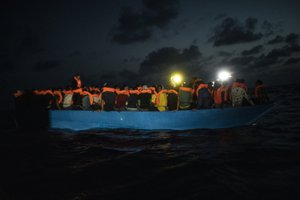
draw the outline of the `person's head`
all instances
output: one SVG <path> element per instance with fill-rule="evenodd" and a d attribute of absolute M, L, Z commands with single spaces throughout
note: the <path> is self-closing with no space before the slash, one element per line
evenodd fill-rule
<path fill-rule="evenodd" d="M 147 85 L 143 85 L 142 88 L 144 90 L 148 89 L 148 86 Z"/>
<path fill-rule="evenodd" d="M 163 86 L 161 85 L 157 85 L 157 92 L 160 92 L 163 88 Z"/>

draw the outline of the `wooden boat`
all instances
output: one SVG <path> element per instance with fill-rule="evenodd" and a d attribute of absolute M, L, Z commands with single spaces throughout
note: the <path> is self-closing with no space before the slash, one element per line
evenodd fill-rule
<path fill-rule="evenodd" d="M 115 111 L 109 112 L 87 111 L 75 110 L 51 110 L 49 117 L 50 129 L 65 129 L 75 131 L 93 130 L 102 129 L 124 129 L 147 130 L 153 131 L 154 130 L 180 130 L 203 129 L 215 129 L 236 127 L 247 126 L 253 124 L 273 107 L 273 103 L 266 105 L 261 105 L 236 108 L 214 109 L 197 110 L 177 111 L 156 112 L 144 111 L 125 111 L 119 112 Z"/>

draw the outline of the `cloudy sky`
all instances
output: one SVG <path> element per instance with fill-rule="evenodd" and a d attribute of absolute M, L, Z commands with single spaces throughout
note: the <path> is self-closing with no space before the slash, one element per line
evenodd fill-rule
<path fill-rule="evenodd" d="M 85 84 L 108 82 L 117 83 L 137 83 L 141 81 L 163 83 L 173 71 L 181 71 L 187 76 L 198 76 L 207 80 L 213 80 L 217 71 L 224 68 L 232 71 L 235 77 L 244 77 L 250 86 L 258 78 L 263 79 L 269 85 L 287 84 L 299 82 L 300 48 L 299 42 L 300 38 L 300 1 L 288 0 L 208 0 L 150 0 L 70 1 L 26 1 L 10 0 L 1 3 L 0 13 L 1 17 L 0 48 L 0 69 L 1 76 L 0 83 L 2 91 L 9 92 L 18 88 L 36 88 L 65 86 L 69 84 L 73 73 L 80 73 Z"/>

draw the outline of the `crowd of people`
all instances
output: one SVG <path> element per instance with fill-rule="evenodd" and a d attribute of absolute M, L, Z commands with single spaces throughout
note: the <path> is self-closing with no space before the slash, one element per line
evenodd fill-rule
<path fill-rule="evenodd" d="M 137 85 L 135 88 L 126 86 L 120 87 L 114 87 L 108 83 L 104 84 L 102 88 L 95 86 L 83 86 L 80 75 L 73 76 L 73 82 L 72 86 L 65 89 L 57 89 L 35 90 L 28 92 L 17 90 L 14 95 L 17 104 L 23 104 L 30 99 L 30 103 L 45 106 L 49 109 L 66 110 L 83 110 L 106 111 L 173 111 L 178 110 L 201 109 L 236 107 L 258 104 L 263 104 L 269 102 L 265 86 L 262 81 L 258 80 L 255 86 L 254 99 L 248 93 L 248 87 L 243 79 L 237 79 L 231 84 L 228 82 L 211 82 L 205 83 L 205 81 L 200 79 L 194 78 L 190 84 L 185 84 L 172 88 L 165 89 L 162 85 L 149 86 L 145 84 Z"/>

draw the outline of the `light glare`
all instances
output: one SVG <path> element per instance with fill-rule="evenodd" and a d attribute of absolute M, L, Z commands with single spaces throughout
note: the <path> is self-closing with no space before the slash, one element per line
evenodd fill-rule
<path fill-rule="evenodd" d="M 223 81 L 225 81 L 232 77 L 230 73 L 226 71 L 222 71 L 218 73 L 218 80 Z"/>

